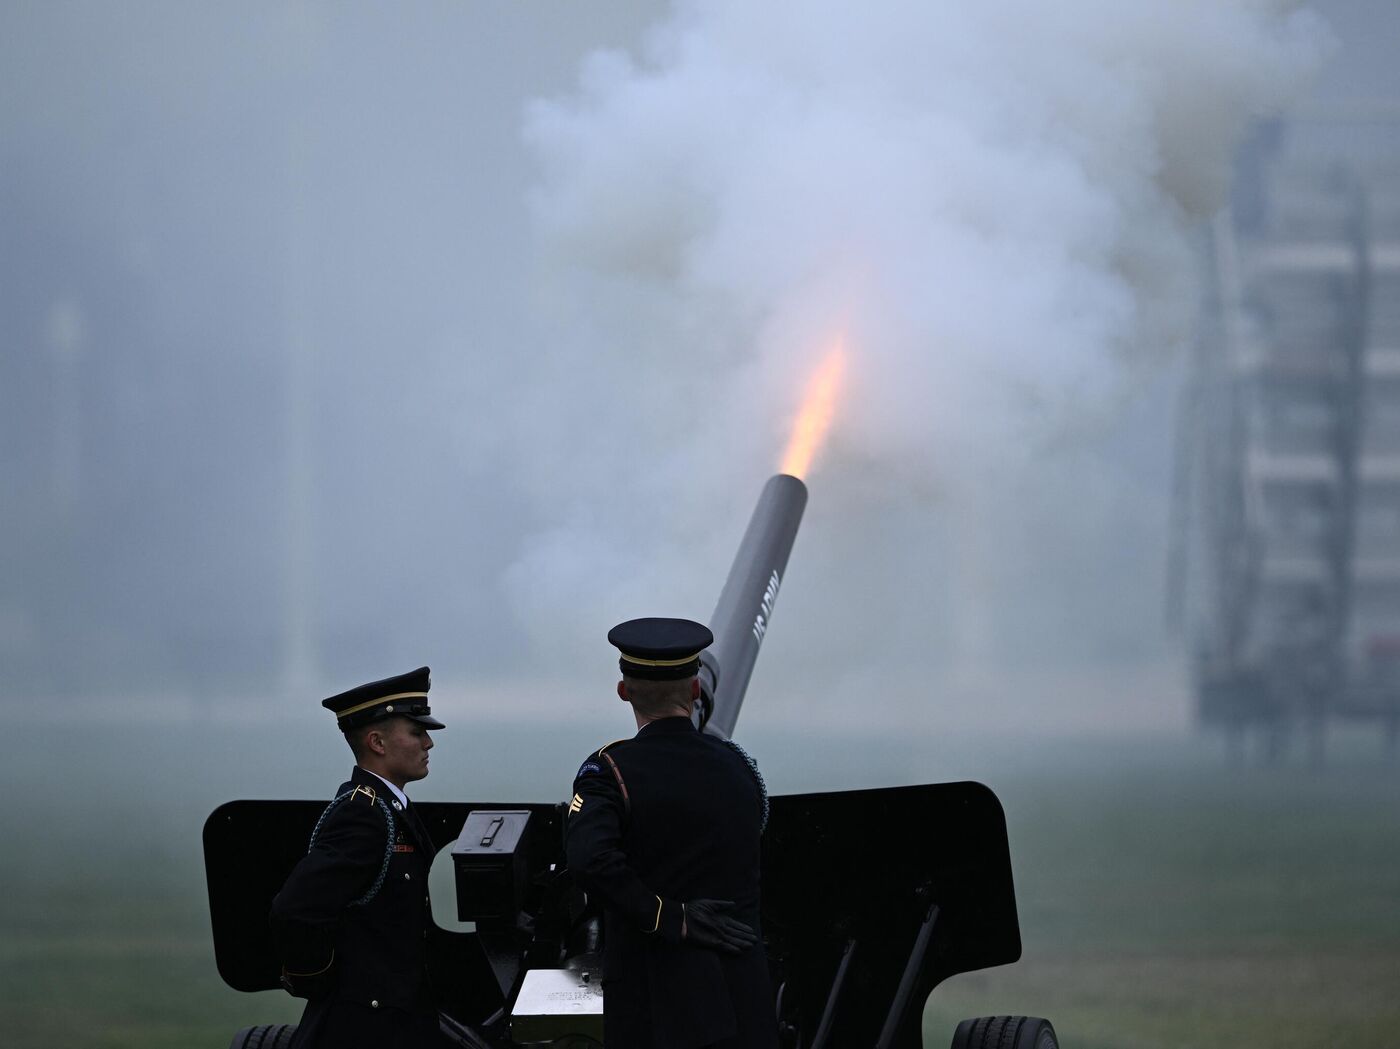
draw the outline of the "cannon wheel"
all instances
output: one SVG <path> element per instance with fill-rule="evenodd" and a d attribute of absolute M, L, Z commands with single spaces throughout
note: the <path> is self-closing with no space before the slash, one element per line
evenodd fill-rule
<path fill-rule="evenodd" d="M 277 1025 L 261 1025 L 243 1028 L 235 1033 L 229 1049 L 288 1049 L 296 1029 L 295 1024 L 279 1024 Z"/>
<path fill-rule="evenodd" d="M 957 1026 L 950 1049 L 1058 1049 L 1059 1044 L 1051 1022 L 1043 1018 L 1026 1016 L 991 1016 L 964 1020 Z"/>

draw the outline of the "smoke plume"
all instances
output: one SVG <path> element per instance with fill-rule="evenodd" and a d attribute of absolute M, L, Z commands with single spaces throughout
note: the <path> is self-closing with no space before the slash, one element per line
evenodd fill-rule
<path fill-rule="evenodd" d="M 1153 552 L 1165 482 L 1116 474 L 1111 444 L 1125 408 L 1190 335 L 1196 300 L 1192 230 L 1224 200 L 1233 144 L 1249 120 L 1280 108 L 1297 92 L 1328 47 L 1325 27 L 1308 11 L 1264 0 L 1110 0 L 770 5 L 734 2 L 682 3 L 635 53 L 593 53 L 573 94 L 533 104 L 524 129 L 540 169 L 532 200 L 540 253 L 539 310 L 543 365 L 512 390 L 534 498 L 552 517 L 508 573 L 517 612 L 540 635 L 597 642 L 612 619 L 647 614 L 708 615 L 752 499 L 779 456 L 806 380 L 832 337 L 844 335 L 850 359 L 830 445 L 814 467 L 811 504 L 756 687 L 810 694 L 814 688 L 857 690 L 869 701 L 960 675 L 973 701 L 1007 685 L 991 672 L 1155 658 Z"/>

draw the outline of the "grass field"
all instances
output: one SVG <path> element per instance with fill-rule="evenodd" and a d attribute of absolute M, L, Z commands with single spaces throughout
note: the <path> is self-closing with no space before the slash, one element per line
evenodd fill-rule
<path fill-rule="evenodd" d="M 1317 775 L 1297 768 L 1230 772 L 1209 763 L 1164 761 L 1139 770 L 1016 779 L 1000 790 L 1008 815 L 1025 951 L 1018 964 L 955 978 L 934 991 L 925 1015 L 926 1045 L 945 1045 L 958 1018 L 1004 1011 L 1049 1016 L 1066 1045 L 1083 1049 L 1166 1049 L 1172 1047 L 1256 1046 L 1277 1049 L 1330 1046 L 1385 1047 L 1400 1043 L 1400 804 L 1394 772 L 1383 767 L 1335 769 Z"/>
<path fill-rule="evenodd" d="M 926 1045 L 944 1047 L 958 1018 L 1005 1011 L 1049 1016 L 1070 1049 L 1155 1049 L 1220 1046 L 1393 1046 L 1400 1016 L 1400 776 L 1365 748 L 1320 774 L 1297 768 L 1227 770 L 1208 749 L 1183 741 L 1084 741 L 991 768 L 911 745 L 875 749 L 851 763 L 849 740 L 808 741 L 800 768 L 784 769 L 776 741 L 759 738 L 751 745 L 779 791 L 893 782 L 960 778 L 973 774 L 996 789 L 1007 809 L 1025 954 L 1018 964 L 955 978 L 933 992 L 925 1015 Z M 9 1049 L 67 1047 L 225 1047 L 238 1025 L 295 1020 L 300 1004 L 273 992 L 249 997 L 224 988 L 213 968 L 198 835 L 204 817 L 219 799 L 275 792 L 241 789 L 238 776 L 202 767 L 194 736 L 171 742 L 166 757 L 136 769 L 99 746 L 65 775 L 64 788 L 25 805 L 23 798 L 45 778 L 38 758 L 8 768 L 0 859 L 0 1043 Z M 510 770 L 477 768 L 506 798 L 549 797 Z M 570 738 L 547 755 L 550 768 L 578 748 Z M 302 781 L 286 794 L 312 797 Z M 288 753 L 268 757 L 272 766 L 295 759 Z"/>

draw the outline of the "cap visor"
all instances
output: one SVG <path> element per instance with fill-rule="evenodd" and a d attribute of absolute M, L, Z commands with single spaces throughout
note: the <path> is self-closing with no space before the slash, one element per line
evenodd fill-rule
<path fill-rule="evenodd" d="M 431 729 L 444 729 L 445 725 L 440 721 L 429 715 L 403 715 L 410 720 L 422 724 Z"/>

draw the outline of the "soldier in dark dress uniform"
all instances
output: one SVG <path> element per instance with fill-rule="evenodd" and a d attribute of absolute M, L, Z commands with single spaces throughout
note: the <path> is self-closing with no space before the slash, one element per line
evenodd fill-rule
<path fill-rule="evenodd" d="M 687 620 L 643 619 L 620 624 L 608 636 L 621 653 L 618 695 L 633 706 L 639 733 L 592 753 L 578 772 L 566 826 L 567 863 L 584 890 L 604 903 L 604 1026 L 606 1049 L 773 1049 L 778 1043 L 766 956 L 759 933 L 759 842 L 766 811 L 766 795 L 757 770 L 737 746 L 697 731 L 690 716 L 698 690 L 699 653 L 714 640 L 707 627 Z"/>
<path fill-rule="evenodd" d="M 283 960 L 283 984 L 291 994 L 309 999 L 292 1045 L 306 1049 L 423 1049 L 442 1045 L 426 967 L 426 947 L 429 922 L 428 877 L 435 846 L 402 789 L 428 774 L 429 730 L 444 728 L 428 708 L 429 668 L 425 668 L 365 685 L 322 701 L 336 715 L 357 763 L 316 827 L 307 855 L 299 861 L 272 905 L 271 920 Z"/>

